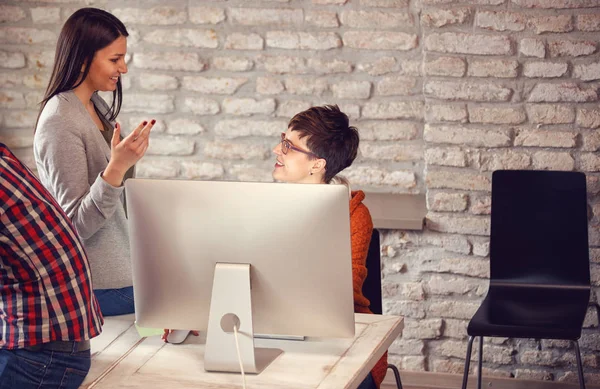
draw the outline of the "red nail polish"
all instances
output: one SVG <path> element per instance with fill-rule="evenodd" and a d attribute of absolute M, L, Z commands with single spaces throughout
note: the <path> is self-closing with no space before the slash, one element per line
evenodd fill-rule
<path fill-rule="evenodd" d="M 151 122 L 151 123 L 153 126 L 156 122 L 156 120 L 152 119 Z"/>
<path fill-rule="evenodd" d="M 142 123 L 144 127 L 145 126 L 147 125 L 147 121 L 145 121 Z"/>

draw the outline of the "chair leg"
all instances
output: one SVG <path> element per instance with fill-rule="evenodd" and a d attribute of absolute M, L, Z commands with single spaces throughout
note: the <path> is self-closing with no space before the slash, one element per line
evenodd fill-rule
<path fill-rule="evenodd" d="M 586 389 L 584 376 L 583 373 L 583 369 L 580 351 L 579 345 L 577 340 L 573 341 L 572 341 L 575 347 L 576 356 L 577 360 L 579 381 L 580 385 L 580 389 Z"/>
<path fill-rule="evenodd" d="M 465 367 L 463 377 L 462 389 L 466 389 L 467 387 L 468 377 L 470 364 L 472 349 L 474 338 L 473 336 L 470 336 L 468 341 L 467 354 L 466 352 Z"/>
<path fill-rule="evenodd" d="M 398 369 L 395 365 L 391 364 L 388 364 L 387 368 L 390 369 L 392 369 L 395 379 L 396 383 L 398 389 L 403 389 L 401 381 L 400 376 Z"/>
<path fill-rule="evenodd" d="M 478 373 L 478 379 L 477 388 L 480 389 L 482 388 L 482 369 L 483 349 L 483 336 L 479 336 L 479 346 Z"/>

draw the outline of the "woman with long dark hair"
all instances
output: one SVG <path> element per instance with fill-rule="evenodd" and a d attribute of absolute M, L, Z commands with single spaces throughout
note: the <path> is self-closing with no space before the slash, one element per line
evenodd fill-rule
<path fill-rule="evenodd" d="M 134 174 L 134 165 L 147 152 L 149 133 L 155 121 L 143 122 L 126 137 L 122 138 L 120 125 L 115 121 L 120 109 L 122 100 L 121 76 L 127 72 L 125 60 L 128 33 L 122 22 L 108 12 L 93 8 L 82 8 L 71 15 L 63 27 L 58 39 L 53 70 L 41 107 L 34 136 L 34 153 L 40 179 L 71 219 L 85 246 L 91 266 L 95 294 L 104 315 L 116 315 L 134 312 L 133 288 L 123 182 Z M 98 91 L 112 91 L 113 99 L 111 107 L 98 95 Z"/>

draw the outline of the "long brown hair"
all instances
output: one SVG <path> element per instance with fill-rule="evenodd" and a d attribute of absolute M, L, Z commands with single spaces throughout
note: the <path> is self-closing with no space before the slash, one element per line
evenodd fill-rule
<path fill-rule="evenodd" d="M 56 95 L 76 88 L 86 79 L 95 53 L 109 45 L 121 36 L 127 37 L 129 35 L 123 23 L 112 14 L 97 8 L 81 8 L 72 14 L 65 23 L 60 33 L 57 44 L 52 74 L 47 88 L 41 103 L 40 114 L 49 100 Z M 113 99 L 109 114 L 109 120 L 114 120 L 120 111 L 122 100 L 122 87 L 120 77 L 116 89 L 113 93 Z"/>

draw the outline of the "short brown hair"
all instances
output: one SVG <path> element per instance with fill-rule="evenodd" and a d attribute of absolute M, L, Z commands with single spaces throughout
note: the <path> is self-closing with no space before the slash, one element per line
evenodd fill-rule
<path fill-rule="evenodd" d="M 299 138 L 308 137 L 307 145 L 312 153 L 326 160 L 325 173 L 325 182 L 329 183 L 338 173 L 352 164 L 357 155 L 359 140 L 358 130 L 354 127 L 349 125 L 349 120 L 347 115 L 341 111 L 337 105 L 327 105 L 320 107 L 312 107 L 295 115 L 290 121 L 288 127 L 291 131 L 299 131 Z"/>

